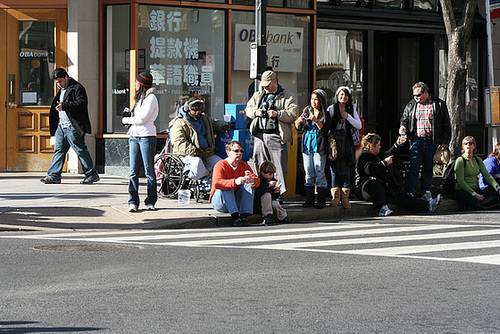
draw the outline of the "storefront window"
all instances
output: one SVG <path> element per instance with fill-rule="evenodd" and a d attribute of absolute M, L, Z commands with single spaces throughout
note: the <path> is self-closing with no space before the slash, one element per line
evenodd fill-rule
<path fill-rule="evenodd" d="M 225 69 L 224 57 L 225 51 L 225 17 L 224 12 L 220 10 L 142 5 L 139 8 L 139 53 L 144 55 L 143 61 L 139 63 L 139 71 L 146 70 L 152 72 L 160 108 L 160 113 L 155 123 L 159 132 L 168 128 L 168 124 L 176 115 L 176 109 L 183 100 L 191 96 L 199 96 L 205 100 L 205 113 L 210 116 L 222 118 L 224 113 Z"/>
<path fill-rule="evenodd" d="M 362 32 L 338 30 L 317 29 L 316 87 L 326 91 L 329 98 L 329 103 L 333 103 L 333 98 L 336 91 L 340 86 L 348 86 L 351 90 L 354 105 L 360 115 L 363 115 L 363 88 L 362 84 L 363 78 L 363 36 Z"/>
<path fill-rule="evenodd" d="M 309 16 L 301 16 L 285 14 L 267 14 L 267 66 L 271 66 L 278 76 L 279 84 L 297 98 L 298 103 L 302 110 L 309 102 L 310 88 L 309 79 L 309 70 L 313 64 L 311 60 L 310 21 Z M 255 36 L 254 13 L 234 11 L 233 16 L 233 43 L 232 58 L 233 69 L 231 81 L 231 103 L 245 103 L 249 96 L 249 87 L 253 80 L 250 79 L 250 43 L 255 42 Z"/>
<path fill-rule="evenodd" d="M 467 69 L 465 100 L 466 122 L 479 122 L 478 105 L 479 92 L 478 81 L 479 68 L 478 65 L 478 55 L 479 51 L 477 39 L 472 39 L 468 46 L 466 55 Z M 439 57 L 439 96 L 441 99 L 446 100 L 446 96 L 448 79 L 447 72 L 448 74 L 448 59 L 447 40 L 444 36 L 440 38 Z"/>
<path fill-rule="evenodd" d="M 50 105 L 52 99 L 54 95 L 54 84 L 50 77 L 51 74 L 54 69 L 54 22 L 45 22 L 23 21 L 19 23 L 19 103 L 21 106 L 42 105 Z"/>
<path fill-rule="evenodd" d="M 118 5 L 116 6 L 108 6 L 106 9 L 107 22 L 106 51 L 106 68 L 105 85 L 106 89 L 105 102 L 106 118 L 105 116 L 106 132 L 111 133 L 124 133 L 128 130 L 121 122 L 122 112 L 124 108 L 129 106 L 129 70 L 130 66 L 129 49 L 129 43 L 130 39 L 129 34 L 130 28 L 129 21 L 130 13 L 129 15 L 130 7 L 127 5 Z"/>

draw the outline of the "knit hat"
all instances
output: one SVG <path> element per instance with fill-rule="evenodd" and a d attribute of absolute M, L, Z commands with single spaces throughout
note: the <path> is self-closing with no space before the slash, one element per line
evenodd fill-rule
<path fill-rule="evenodd" d="M 316 89 L 311 93 L 314 94 L 318 97 L 318 98 L 320 102 L 322 109 L 326 109 L 327 105 L 327 95 L 325 91 L 321 89 Z"/>
<path fill-rule="evenodd" d="M 268 70 L 263 73 L 261 77 L 261 82 L 260 86 L 262 87 L 266 87 L 274 81 L 277 77 L 276 73 L 270 70 Z"/>
<path fill-rule="evenodd" d="M 153 82 L 153 78 L 150 72 L 140 72 L 136 78 L 136 79 L 141 85 L 146 87 L 148 88 L 152 86 Z"/>
<path fill-rule="evenodd" d="M 195 109 L 199 110 L 204 111 L 205 105 L 204 101 L 196 97 L 192 97 L 188 99 L 184 105 L 184 110 L 187 114 L 191 109 Z"/>

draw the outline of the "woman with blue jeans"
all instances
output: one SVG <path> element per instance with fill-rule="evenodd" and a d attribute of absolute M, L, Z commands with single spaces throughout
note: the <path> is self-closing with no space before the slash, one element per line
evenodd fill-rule
<path fill-rule="evenodd" d="M 318 209 L 323 209 L 326 205 L 326 198 L 328 194 L 327 182 L 325 172 L 326 161 L 329 148 L 328 132 L 330 128 L 330 115 L 326 112 L 327 100 L 327 95 L 322 89 L 316 89 L 311 93 L 310 105 L 305 108 L 303 112 L 297 119 L 295 123 L 296 128 L 303 131 L 302 138 L 302 152 L 303 164 L 305 172 L 305 182 L 306 200 L 302 207 L 310 207 L 314 206 Z M 316 205 L 315 202 L 315 187 L 316 185 L 318 195 Z"/>
<path fill-rule="evenodd" d="M 145 173 L 147 180 L 147 196 L 145 200 L 146 210 L 156 210 L 155 205 L 157 200 L 156 183 L 156 176 L 154 170 L 154 157 L 156 150 L 156 128 L 154 123 L 158 115 L 158 102 L 156 97 L 154 88 L 151 87 L 153 82 L 152 75 L 148 72 L 142 72 L 137 76 L 135 84 L 136 93 L 135 98 L 135 104 L 132 117 L 125 117 L 121 120 L 123 124 L 130 124 L 128 132 L 130 136 L 129 143 L 130 171 L 128 191 L 129 189 L 129 212 L 134 212 L 138 211 L 139 203 L 139 196 L 138 192 L 139 184 L 139 176 L 141 164 L 143 164 Z"/>

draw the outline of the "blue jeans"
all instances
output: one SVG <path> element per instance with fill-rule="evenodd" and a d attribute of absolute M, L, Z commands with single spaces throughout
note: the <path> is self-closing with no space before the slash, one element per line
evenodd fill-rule
<path fill-rule="evenodd" d="M 156 150 L 156 136 L 142 137 L 135 137 L 131 136 L 129 141 L 130 172 L 128 190 L 130 195 L 128 203 L 139 206 L 139 197 L 138 193 L 139 183 L 139 176 L 141 164 L 143 164 L 145 173 L 147 180 L 147 197 L 145 200 L 145 205 L 153 205 L 157 202 L 156 181 L 156 176 L 154 170 L 154 157 Z"/>
<path fill-rule="evenodd" d="M 244 183 L 235 193 L 234 189 L 224 190 L 217 189 L 213 195 L 211 200 L 211 204 L 213 208 L 217 211 L 222 212 L 229 212 L 230 214 L 237 213 L 243 214 L 247 213 L 252 215 L 253 213 L 254 190 L 249 183 Z"/>
<path fill-rule="evenodd" d="M 63 167 L 67 153 L 70 147 L 75 151 L 81 163 L 83 171 L 86 176 L 93 176 L 97 177 L 98 173 L 94 167 L 92 159 L 85 142 L 85 135 L 80 136 L 72 125 L 63 129 L 60 124 L 56 129 L 55 138 L 56 140 L 51 165 L 48 170 L 48 175 L 55 180 L 60 180 Z"/>
<path fill-rule="evenodd" d="M 415 137 L 410 146 L 410 164 L 407 176 L 406 177 L 406 192 L 409 193 L 415 194 L 419 178 L 420 165 L 422 166 L 421 171 L 421 188 L 420 186 L 421 193 L 431 189 L 432 178 L 433 174 L 433 156 L 435 153 L 438 145 L 435 145 L 432 140 L 424 140 L 426 139 Z"/>
<path fill-rule="evenodd" d="M 340 188 L 351 188 L 351 179 L 350 175 L 351 175 L 350 171 L 345 175 L 340 175 L 336 172 L 336 168 L 333 162 L 328 162 L 328 159 L 327 162 L 327 170 L 330 174 L 331 180 L 331 188 L 339 187 Z M 349 169 L 351 169 L 350 166 Z"/>
<path fill-rule="evenodd" d="M 319 188 L 327 188 L 327 182 L 325 173 L 326 159 L 327 159 L 326 155 L 320 155 L 322 154 L 306 151 L 302 152 L 303 161 L 303 165 L 305 173 L 305 186 L 313 186 L 315 185 Z"/>

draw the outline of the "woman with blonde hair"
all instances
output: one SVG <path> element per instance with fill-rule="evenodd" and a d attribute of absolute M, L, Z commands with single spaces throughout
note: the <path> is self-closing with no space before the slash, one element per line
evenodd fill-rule
<path fill-rule="evenodd" d="M 465 210 L 472 209 L 476 210 L 492 208 L 500 204 L 500 186 L 486 168 L 482 160 L 474 155 L 477 149 L 476 140 L 471 136 L 466 136 L 462 142 L 462 150 L 463 154 L 456 160 L 454 169 L 456 183 L 453 198 L 458 201 L 460 210 Z M 488 185 L 483 189 L 479 188 L 478 177 L 480 173 Z"/>
<path fill-rule="evenodd" d="M 398 171 L 395 163 L 396 161 L 394 154 L 404 147 L 407 139 L 405 135 L 400 135 L 396 143 L 388 150 L 384 152 L 380 152 L 381 148 L 381 137 L 375 133 L 368 133 L 363 138 L 361 143 L 363 150 L 358 159 L 355 170 L 356 174 L 355 185 L 356 183 L 356 196 L 364 200 L 372 202 L 375 209 L 379 212 L 379 216 L 388 216 L 394 213 L 387 205 L 391 203 L 397 204 L 406 210 L 413 213 L 433 213 L 441 201 L 441 194 L 434 199 L 427 201 L 420 198 L 406 195 L 403 188 L 402 175 L 398 180 Z"/>

